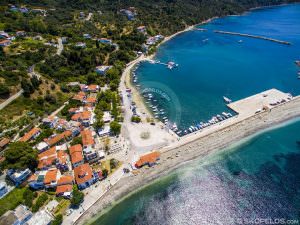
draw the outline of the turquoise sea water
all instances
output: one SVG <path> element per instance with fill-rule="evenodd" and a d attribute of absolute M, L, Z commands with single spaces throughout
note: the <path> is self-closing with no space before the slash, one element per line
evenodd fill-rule
<path fill-rule="evenodd" d="M 233 100 L 237 100 L 274 87 L 280 90 L 294 94 L 300 94 L 300 82 L 297 78 L 298 69 L 294 61 L 300 58 L 300 4 L 254 10 L 241 16 L 233 16 L 217 19 L 210 23 L 200 27 L 207 28 L 208 32 L 194 31 L 181 34 L 160 47 L 155 59 L 163 62 L 174 61 L 180 65 L 177 69 L 169 70 L 164 66 L 147 62 L 141 64 L 138 68 L 136 74 L 141 93 L 150 88 L 154 93 L 158 92 L 157 102 L 148 102 L 168 112 L 160 117 L 168 116 L 171 122 L 176 122 L 180 128 L 185 129 L 196 122 L 206 121 L 215 115 L 228 110 L 224 104 L 222 96 L 226 96 Z M 265 36 L 291 42 L 291 46 L 284 45 L 263 40 L 228 35 L 216 34 L 214 30 L 231 31 Z M 161 97 L 162 93 L 167 94 L 168 99 Z M 239 44 L 239 40 L 244 41 Z"/>
<path fill-rule="evenodd" d="M 94 225 L 180 225 L 184 224 L 209 225 L 266 224 L 300 224 L 300 120 L 281 127 L 256 136 L 242 144 L 190 163 L 121 201 L 95 221 Z M 155 104 L 161 104 L 176 121 L 184 127 L 196 120 L 209 119 L 212 115 L 226 110 L 222 100 L 223 94 L 235 100 L 272 87 L 295 94 L 300 94 L 299 88 L 300 82 L 297 78 L 297 69 L 293 61 L 300 58 L 300 5 L 283 6 L 257 10 L 239 17 L 228 17 L 216 20 L 205 26 L 209 31 L 205 32 L 194 31 L 185 33 L 165 44 L 159 50 L 157 58 L 162 61 L 174 60 L 181 65 L 177 70 L 170 71 L 161 66 L 147 63 L 142 63 L 137 72 L 138 78 L 141 88 L 157 88 L 158 100 Z M 231 36 L 218 35 L 210 32 L 215 29 L 263 35 L 293 42 L 291 47 L 265 41 Z M 237 43 L 241 38 L 243 43 Z M 208 38 L 207 42 L 201 41 Z M 167 93 L 167 98 L 163 93 Z"/>
<path fill-rule="evenodd" d="M 130 225 L 178 225 L 187 224 L 214 225 L 218 224 L 223 225 L 250 224 L 249 220 L 272 218 L 270 219 L 295 220 L 300 219 L 300 144 L 296 143 L 300 140 L 300 120 L 283 127 L 261 134 L 238 146 L 204 158 L 191 163 L 129 197 L 118 204 L 96 221 L 93 225 L 119 225 L 123 224 Z M 256 224 L 267 224 L 261 222 Z M 300 224 L 300 221 L 293 224 Z"/>

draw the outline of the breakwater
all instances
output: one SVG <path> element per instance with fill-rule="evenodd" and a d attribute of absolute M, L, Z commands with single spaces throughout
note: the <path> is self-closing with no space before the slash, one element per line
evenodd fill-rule
<path fill-rule="evenodd" d="M 263 36 L 247 34 L 235 32 L 231 32 L 218 30 L 214 30 L 215 33 L 217 33 L 229 35 L 233 35 L 247 37 L 252 38 L 265 40 L 275 42 L 280 44 L 291 45 L 291 43 L 289 42 L 276 39 Z"/>

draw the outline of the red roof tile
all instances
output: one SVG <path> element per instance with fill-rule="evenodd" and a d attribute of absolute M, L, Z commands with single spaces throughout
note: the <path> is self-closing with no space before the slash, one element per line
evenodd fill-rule
<path fill-rule="evenodd" d="M 69 149 L 71 157 L 71 160 L 72 164 L 79 163 L 77 162 L 83 161 L 83 159 L 82 146 L 80 144 L 76 144 L 78 145 L 71 146 Z"/>
<path fill-rule="evenodd" d="M 92 131 L 90 130 L 84 130 L 81 132 L 82 138 L 82 140 L 83 146 L 94 145 L 95 143 L 94 139 L 92 135 Z"/>
<path fill-rule="evenodd" d="M 73 188 L 73 186 L 69 184 L 65 185 L 62 185 L 57 187 L 56 190 L 56 194 L 59 195 L 57 194 L 62 194 L 66 192 L 71 192 Z"/>
<path fill-rule="evenodd" d="M 74 169 L 75 179 L 77 184 L 81 184 L 86 182 L 92 179 L 93 178 L 93 174 L 92 169 L 88 163 L 81 165 L 77 167 Z"/>
<path fill-rule="evenodd" d="M 41 131 L 40 128 L 35 127 L 32 129 L 22 137 L 19 141 L 23 142 L 27 142 L 28 141 L 35 135 L 39 132 Z"/>
<path fill-rule="evenodd" d="M 154 152 L 150 153 L 140 157 L 140 159 L 136 162 L 136 166 L 139 167 L 140 167 L 148 163 L 154 163 L 159 159 L 160 155 L 160 153 L 158 152 Z"/>
<path fill-rule="evenodd" d="M 69 175 L 64 175 L 66 176 L 61 176 L 60 179 L 59 178 L 57 185 L 58 183 L 58 186 L 62 185 L 71 184 L 72 186 L 73 182 L 73 176 Z"/>
<path fill-rule="evenodd" d="M 55 182 L 57 177 L 57 172 L 59 171 L 55 168 L 56 169 L 49 169 L 46 174 L 44 180 L 44 184 L 47 184 L 45 185 L 52 183 L 50 182 Z"/>

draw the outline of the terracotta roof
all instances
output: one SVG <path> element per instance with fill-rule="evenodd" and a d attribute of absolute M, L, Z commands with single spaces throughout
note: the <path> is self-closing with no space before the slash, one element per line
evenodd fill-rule
<path fill-rule="evenodd" d="M 98 89 L 98 85 L 92 84 L 88 86 L 88 90 L 92 91 L 96 91 Z"/>
<path fill-rule="evenodd" d="M 79 162 L 83 160 L 82 147 L 80 144 L 76 144 L 78 145 L 71 146 L 69 149 L 71 157 L 71 161 L 73 165 L 74 164 Z"/>
<path fill-rule="evenodd" d="M 89 120 L 91 116 L 91 112 L 89 111 L 85 111 L 78 113 L 74 114 L 71 118 L 73 121 L 84 120 Z"/>
<path fill-rule="evenodd" d="M 92 169 L 88 163 L 81 165 L 77 167 L 74 169 L 75 179 L 77 184 L 81 184 L 86 182 L 92 179 L 93 178 L 93 174 Z"/>
<path fill-rule="evenodd" d="M 32 129 L 22 137 L 19 141 L 23 142 L 27 142 L 28 141 L 35 135 L 39 132 L 41 131 L 40 128 L 35 127 Z"/>
<path fill-rule="evenodd" d="M 73 188 L 73 186 L 69 184 L 65 185 L 62 185 L 57 187 L 56 190 L 56 194 L 62 194 L 66 192 L 71 192 Z"/>
<path fill-rule="evenodd" d="M 79 95 L 78 94 L 73 97 L 74 100 L 83 101 L 85 98 L 85 96 Z"/>
<path fill-rule="evenodd" d="M 55 168 L 56 169 L 49 169 L 46 174 L 44 180 L 44 184 L 50 184 L 51 182 L 55 182 L 57 177 L 57 172 L 59 171 Z"/>
<path fill-rule="evenodd" d="M 55 146 L 51 148 L 39 154 L 38 153 L 38 157 L 39 159 L 46 158 L 47 158 L 51 156 L 56 155 L 56 148 Z"/>
<path fill-rule="evenodd" d="M 10 140 L 11 139 L 6 138 L 2 138 L 4 139 L 1 139 L 0 144 L 0 148 L 2 148 L 9 144 Z"/>
<path fill-rule="evenodd" d="M 92 97 L 88 97 L 86 100 L 87 103 L 96 103 L 97 99 L 98 98 Z"/>
<path fill-rule="evenodd" d="M 70 113 L 74 113 L 79 109 L 77 108 L 71 108 L 67 111 Z"/>
<path fill-rule="evenodd" d="M 83 147 L 84 146 L 86 146 L 95 144 L 95 143 L 94 139 L 92 135 L 92 131 L 90 130 L 84 130 L 81 132 L 82 138 Z"/>
<path fill-rule="evenodd" d="M 6 43 L 10 43 L 12 41 L 8 40 L 2 40 L 4 41 L 0 41 L 0 44 Z"/>
<path fill-rule="evenodd" d="M 72 134 L 72 132 L 68 130 L 60 134 L 58 134 L 55 136 L 45 141 L 49 144 L 48 145 L 52 146 L 56 144 L 65 138 L 70 137 Z"/>
<path fill-rule="evenodd" d="M 58 151 L 57 152 L 57 157 L 59 161 L 60 164 L 66 164 L 68 156 L 68 155 L 64 150 L 60 150 Z"/>
<path fill-rule="evenodd" d="M 57 185 L 58 183 L 58 186 L 67 184 L 71 184 L 72 186 L 73 182 L 73 176 L 69 175 L 64 175 L 66 176 L 61 176 L 60 179 L 59 178 Z"/>
<path fill-rule="evenodd" d="M 160 153 L 158 152 L 154 152 L 150 153 L 140 157 L 140 159 L 136 162 L 136 166 L 139 167 L 140 167 L 148 163 L 154 163 L 159 159 L 160 155 Z"/>

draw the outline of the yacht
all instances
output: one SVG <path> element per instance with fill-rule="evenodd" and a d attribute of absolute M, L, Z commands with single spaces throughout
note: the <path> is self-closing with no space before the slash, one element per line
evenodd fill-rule
<path fill-rule="evenodd" d="M 223 100 L 228 104 L 232 102 L 232 100 L 224 96 L 223 95 Z"/>

